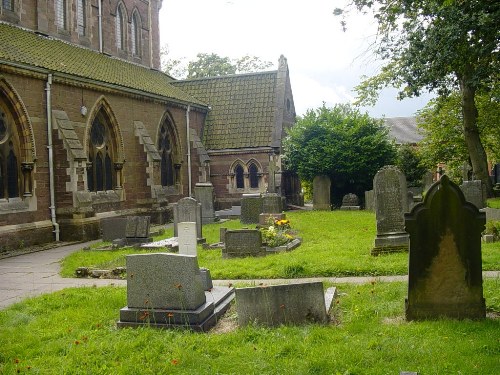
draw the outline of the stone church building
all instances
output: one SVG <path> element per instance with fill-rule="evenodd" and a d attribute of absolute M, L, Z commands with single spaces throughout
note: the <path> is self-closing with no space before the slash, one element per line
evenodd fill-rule
<path fill-rule="evenodd" d="M 297 177 L 281 169 L 281 141 L 287 128 L 295 122 L 295 112 L 286 58 L 281 57 L 277 71 L 195 80 L 177 81 L 160 71 L 159 36 L 159 12 L 161 1 L 101 0 L 3 0 L 0 4 L 0 249 L 53 241 L 87 240 L 99 237 L 99 221 L 107 217 L 131 215 L 150 215 L 153 222 L 162 223 L 171 220 L 171 205 L 181 198 L 190 195 L 197 182 L 210 182 L 214 185 L 216 208 L 225 208 L 240 202 L 243 193 L 272 191 L 282 193 L 294 204 L 301 196 Z"/>

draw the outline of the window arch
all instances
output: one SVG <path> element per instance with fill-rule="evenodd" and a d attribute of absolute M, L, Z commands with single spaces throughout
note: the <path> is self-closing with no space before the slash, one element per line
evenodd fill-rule
<path fill-rule="evenodd" d="M 259 181 L 258 168 L 255 163 L 251 163 L 248 169 L 249 169 L 249 176 L 250 184 L 250 188 L 258 188 L 259 186 Z"/>
<path fill-rule="evenodd" d="M 59 29 L 61 29 L 66 30 L 67 28 L 67 1 L 65 0 L 55 0 L 56 25 Z"/>
<path fill-rule="evenodd" d="M 116 184 L 113 166 L 114 154 L 113 140 L 111 135 L 109 122 L 102 109 L 94 119 L 92 123 L 88 140 L 88 157 L 87 178 L 88 190 L 94 192 L 100 191 L 113 190 L 113 186 Z"/>
<path fill-rule="evenodd" d="M 79 35 L 84 36 L 86 35 L 86 0 L 77 0 L 77 31 Z"/>
<path fill-rule="evenodd" d="M 244 189 L 244 169 L 242 165 L 238 164 L 237 164 L 234 169 L 235 179 L 235 184 L 237 189 Z"/>
<path fill-rule="evenodd" d="M 0 199 L 20 197 L 20 182 L 19 178 L 20 164 L 19 160 L 20 152 L 16 136 L 15 126 L 12 117 L 4 104 L 0 100 Z"/>
<path fill-rule="evenodd" d="M 118 50 L 125 50 L 125 17 L 126 13 L 123 4 L 119 4 L 117 8 L 116 17 L 115 29 L 116 39 L 116 45 Z"/>
<path fill-rule="evenodd" d="M 133 16 L 132 14 L 131 31 L 131 46 L 132 54 L 135 56 L 140 56 L 141 54 L 141 28 L 140 17 L 137 11 L 134 11 Z"/>
<path fill-rule="evenodd" d="M 160 127 L 158 139 L 158 150 L 161 157 L 160 174 L 161 186 L 174 186 L 176 182 L 176 177 L 174 165 L 174 155 L 175 157 L 173 138 L 171 132 L 172 126 L 169 120 L 165 118 L 165 120 Z"/>

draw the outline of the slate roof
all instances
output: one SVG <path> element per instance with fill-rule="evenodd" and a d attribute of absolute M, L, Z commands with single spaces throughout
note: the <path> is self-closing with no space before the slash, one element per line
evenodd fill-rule
<path fill-rule="evenodd" d="M 147 93 L 161 96 L 179 102 L 204 106 L 204 103 L 170 84 L 173 79 L 162 72 L 110 56 L 56 39 L 40 35 L 28 30 L 4 23 L 0 23 L 0 64 L 12 63 L 42 68 L 54 73 L 63 73 L 82 78 L 141 91 Z"/>
<path fill-rule="evenodd" d="M 177 87 L 181 88 L 193 96 L 207 103 L 211 107 L 206 120 L 203 137 L 203 143 L 208 150 L 214 150 L 261 147 L 270 147 L 272 142 L 272 135 L 275 124 L 277 71 L 263 72 L 186 80 L 171 82 Z"/>
<path fill-rule="evenodd" d="M 392 118 L 384 118 L 385 124 L 389 129 L 389 136 L 395 140 L 397 144 L 415 144 L 421 141 L 424 137 L 418 132 L 417 125 L 417 121 L 416 117 L 396 117 Z"/>

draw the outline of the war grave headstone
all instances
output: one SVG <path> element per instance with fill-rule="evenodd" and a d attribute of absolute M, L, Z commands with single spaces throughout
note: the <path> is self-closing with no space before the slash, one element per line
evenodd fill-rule
<path fill-rule="evenodd" d="M 234 298 L 234 289 L 220 286 L 214 287 L 209 291 L 205 291 L 207 286 L 202 277 L 196 256 L 165 253 L 152 253 L 150 254 L 135 254 L 126 256 L 127 274 L 127 306 L 120 310 L 120 319 L 117 323 L 118 327 L 130 327 L 147 326 L 157 328 L 182 328 L 200 331 L 206 331 L 214 325 L 219 317 L 229 308 L 230 301 Z M 210 277 L 205 271 L 203 277 Z"/>
<path fill-rule="evenodd" d="M 197 256 L 197 241 L 196 222 L 179 222 L 178 225 L 178 250 L 179 254 L 190 255 Z"/>
<path fill-rule="evenodd" d="M 241 201 L 241 214 L 240 219 L 241 223 L 248 224 L 259 224 L 259 217 L 262 212 L 263 208 L 263 197 L 259 194 L 243 194 Z"/>
<path fill-rule="evenodd" d="M 377 255 L 381 253 L 408 251 L 408 234 L 405 232 L 404 215 L 407 209 L 407 198 L 406 179 L 403 173 L 395 166 L 385 166 L 377 172 L 373 180 L 377 233 L 374 247 L 371 252 L 372 255 Z"/>
<path fill-rule="evenodd" d="M 262 196 L 262 212 L 259 216 L 259 225 L 268 225 L 271 218 L 274 220 L 283 220 L 287 217 L 283 212 L 283 201 L 282 197 L 278 194 L 274 193 L 267 193 Z"/>
<path fill-rule="evenodd" d="M 204 183 L 196 183 L 194 190 L 194 194 L 196 199 L 201 205 L 202 220 L 202 224 L 212 223 L 217 220 L 215 213 L 214 206 L 214 188 L 211 182 L 206 182 Z"/>
<path fill-rule="evenodd" d="M 344 196 L 342 200 L 341 210 L 360 210 L 359 199 L 356 194 L 350 193 L 345 195 Z"/>
<path fill-rule="evenodd" d="M 330 178 L 327 176 L 316 176 L 313 180 L 313 210 L 331 210 L 330 194 L 331 184 Z"/>
<path fill-rule="evenodd" d="M 374 200 L 374 194 L 373 190 L 368 190 L 370 191 L 365 191 L 365 210 L 373 212 L 375 211 Z"/>
<path fill-rule="evenodd" d="M 463 183 L 460 187 L 465 197 L 466 201 L 473 203 L 478 209 L 483 209 L 486 205 L 483 196 L 482 184 L 481 180 L 474 180 L 472 181 L 463 181 Z"/>
<path fill-rule="evenodd" d="M 202 229 L 202 207 L 200 203 L 195 199 L 190 197 L 186 197 L 181 199 L 175 204 L 173 209 L 174 215 L 174 236 L 178 238 L 178 223 L 183 222 L 195 222 L 197 231 L 197 242 L 203 242 Z"/>
<path fill-rule="evenodd" d="M 256 229 L 239 229 L 237 230 L 227 230 L 225 234 L 225 245 L 222 251 L 223 258 L 243 257 L 252 256 L 262 256 L 266 254 L 265 249 L 262 245 L 262 235 L 260 231 Z"/>
<path fill-rule="evenodd" d="M 335 295 L 335 288 L 329 289 L 325 295 L 322 282 L 307 282 L 282 285 L 277 285 L 241 288 L 236 289 L 236 305 L 238 316 L 238 322 L 241 327 L 250 323 L 255 323 L 267 326 L 275 326 L 283 324 L 322 323 L 329 322 L 328 313 Z"/>
<path fill-rule="evenodd" d="M 406 227 L 410 237 L 408 288 L 408 295 L 406 301 L 406 319 L 413 320 L 436 319 L 442 317 L 465 319 L 483 319 L 486 313 L 482 284 L 481 236 L 485 224 L 485 214 L 481 212 L 471 203 L 466 201 L 461 189 L 445 175 L 429 189 L 423 202 L 416 205 L 411 213 L 405 215 Z"/>

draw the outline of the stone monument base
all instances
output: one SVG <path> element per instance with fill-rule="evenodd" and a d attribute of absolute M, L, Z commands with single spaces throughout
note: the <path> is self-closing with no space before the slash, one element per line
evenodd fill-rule
<path fill-rule="evenodd" d="M 422 303 L 415 303 L 409 304 L 407 299 L 405 299 L 405 314 L 407 320 L 421 320 L 445 318 L 460 319 L 469 319 L 476 320 L 485 319 L 486 313 L 485 301 L 483 297 L 482 302 L 464 304 L 466 303 L 444 303 L 440 304 L 432 303 L 428 304 Z"/>
<path fill-rule="evenodd" d="M 378 255 L 384 253 L 404 252 L 409 250 L 409 235 L 406 233 L 390 233 L 392 234 L 380 235 L 375 238 L 375 242 L 374 247 L 371 252 L 371 255 Z"/>
<path fill-rule="evenodd" d="M 137 308 L 125 307 L 120 310 L 120 319 L 117 323 L 117 328 L 132 327 L 139 327 L 144 326 L 163 329 L 186 329 L 205 332 L 215 325 L 220 317 L 229 307 L 231 302 L 234 298 L 234 288 L 224 287 L 215 287 L 209 292 L 205 291 L 206 302 L 195 310 L 177 310 Z"/>

